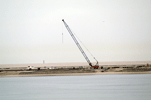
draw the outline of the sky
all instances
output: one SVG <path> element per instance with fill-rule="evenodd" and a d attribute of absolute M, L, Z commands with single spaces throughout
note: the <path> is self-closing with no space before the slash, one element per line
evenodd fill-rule
<path fill-rule="evenodd" d="M 62 21 L 63 18 L 71 29 L 91 53 L 90 55 L 82 45 L 82 47 L 84 50 L 91 62 L 95 62 L 91 54 L 96 58 L 99 62 L 129 61 L 151 61 L 151 0 L 0 0 L 0 64 L 15 64 L 38 63 L 43 63 L 43 59 L 47 63 L 55 63 L 78 62 L 86 62 L 86 61 L 74 42 L 68 32 Z"/>

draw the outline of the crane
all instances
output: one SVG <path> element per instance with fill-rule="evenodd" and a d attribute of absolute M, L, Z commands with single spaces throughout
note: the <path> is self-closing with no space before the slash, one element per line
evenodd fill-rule
<path fill-rule="evenodd" d="M 89 59 L 85 53 L 77 40 L 71 30 L 67 24 L 64 20 L 63 18 L 62 20 L 65 26 L 72 38 L 79 49 L 86 60 L 91 68 L 98 69 L 99 65 L 98 66 L 98 62 L 95 58 L 95 57 L 93 58 L 97 61 L 96 65 L 93 66 Z"/>

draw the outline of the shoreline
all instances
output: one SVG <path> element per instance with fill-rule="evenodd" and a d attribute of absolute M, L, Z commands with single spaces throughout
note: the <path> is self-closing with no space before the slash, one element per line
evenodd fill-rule
<path fill-rule="evenodd" d="M 0 75 L 0 77 L 32 77 L 47 76 L 77 76 L 92 75 L 120 75 L 124 74 L 122 75 L 126 74 L 124 75 L 128 74 L 126 75 L 131 74 L 151 74 L 151 71 L 146 71 L 144 72 L 103 72 L 89 73 L 70 73 L 56 74 L 33 74 L 19 75 Z"/>

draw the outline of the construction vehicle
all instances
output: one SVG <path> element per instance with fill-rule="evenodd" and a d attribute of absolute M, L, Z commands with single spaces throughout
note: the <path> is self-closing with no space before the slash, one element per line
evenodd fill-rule
<path fill-rule="evenodd" d="M 81 52 L 88 63 L 90 67 L 90 68 L 94 69 L 98 69 L 99 67 L 98 61 L 94 58 L 96 57 L 93 57 L 96 61 L 97 62 L 96 65 L 92 65 L 92 64 L 85 53 L 80 45 L 74 35 L 71 30 L 67 24 L 64 20 L 63 18 L 62 20 L 66 28 L 70 34 L 74 41 L 77 46 Z"/>

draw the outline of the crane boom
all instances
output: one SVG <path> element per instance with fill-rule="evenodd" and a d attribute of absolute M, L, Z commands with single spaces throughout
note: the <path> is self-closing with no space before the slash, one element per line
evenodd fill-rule
<path fill-rule="evenodd" d="M 88 63 L 92 68 L 97 69 L 98 69 L 99 65 L 98 66 L 98 62 L 95 58 L 94 56 L 94 58 L 97 62 L 95 66 L 92 66 L 92 64 L 85 53 L 80 45 L 74 35 L 71 30 L 67 24 L 64 20 L 63 18 L 62 20 L 66 28 L 70 34 L 77 46 L 81 52 Z"/>
<path fill-rule="evenodd" d="M 88 63 L 92 68 L 92 64 L 85 53 L 80 45 L 74 35 L 71 30 L 67 24 L 64 20 L 63 18 L 62 20 L 66 28 L 70 34 L 77 46 L 81 52 Z"/>

